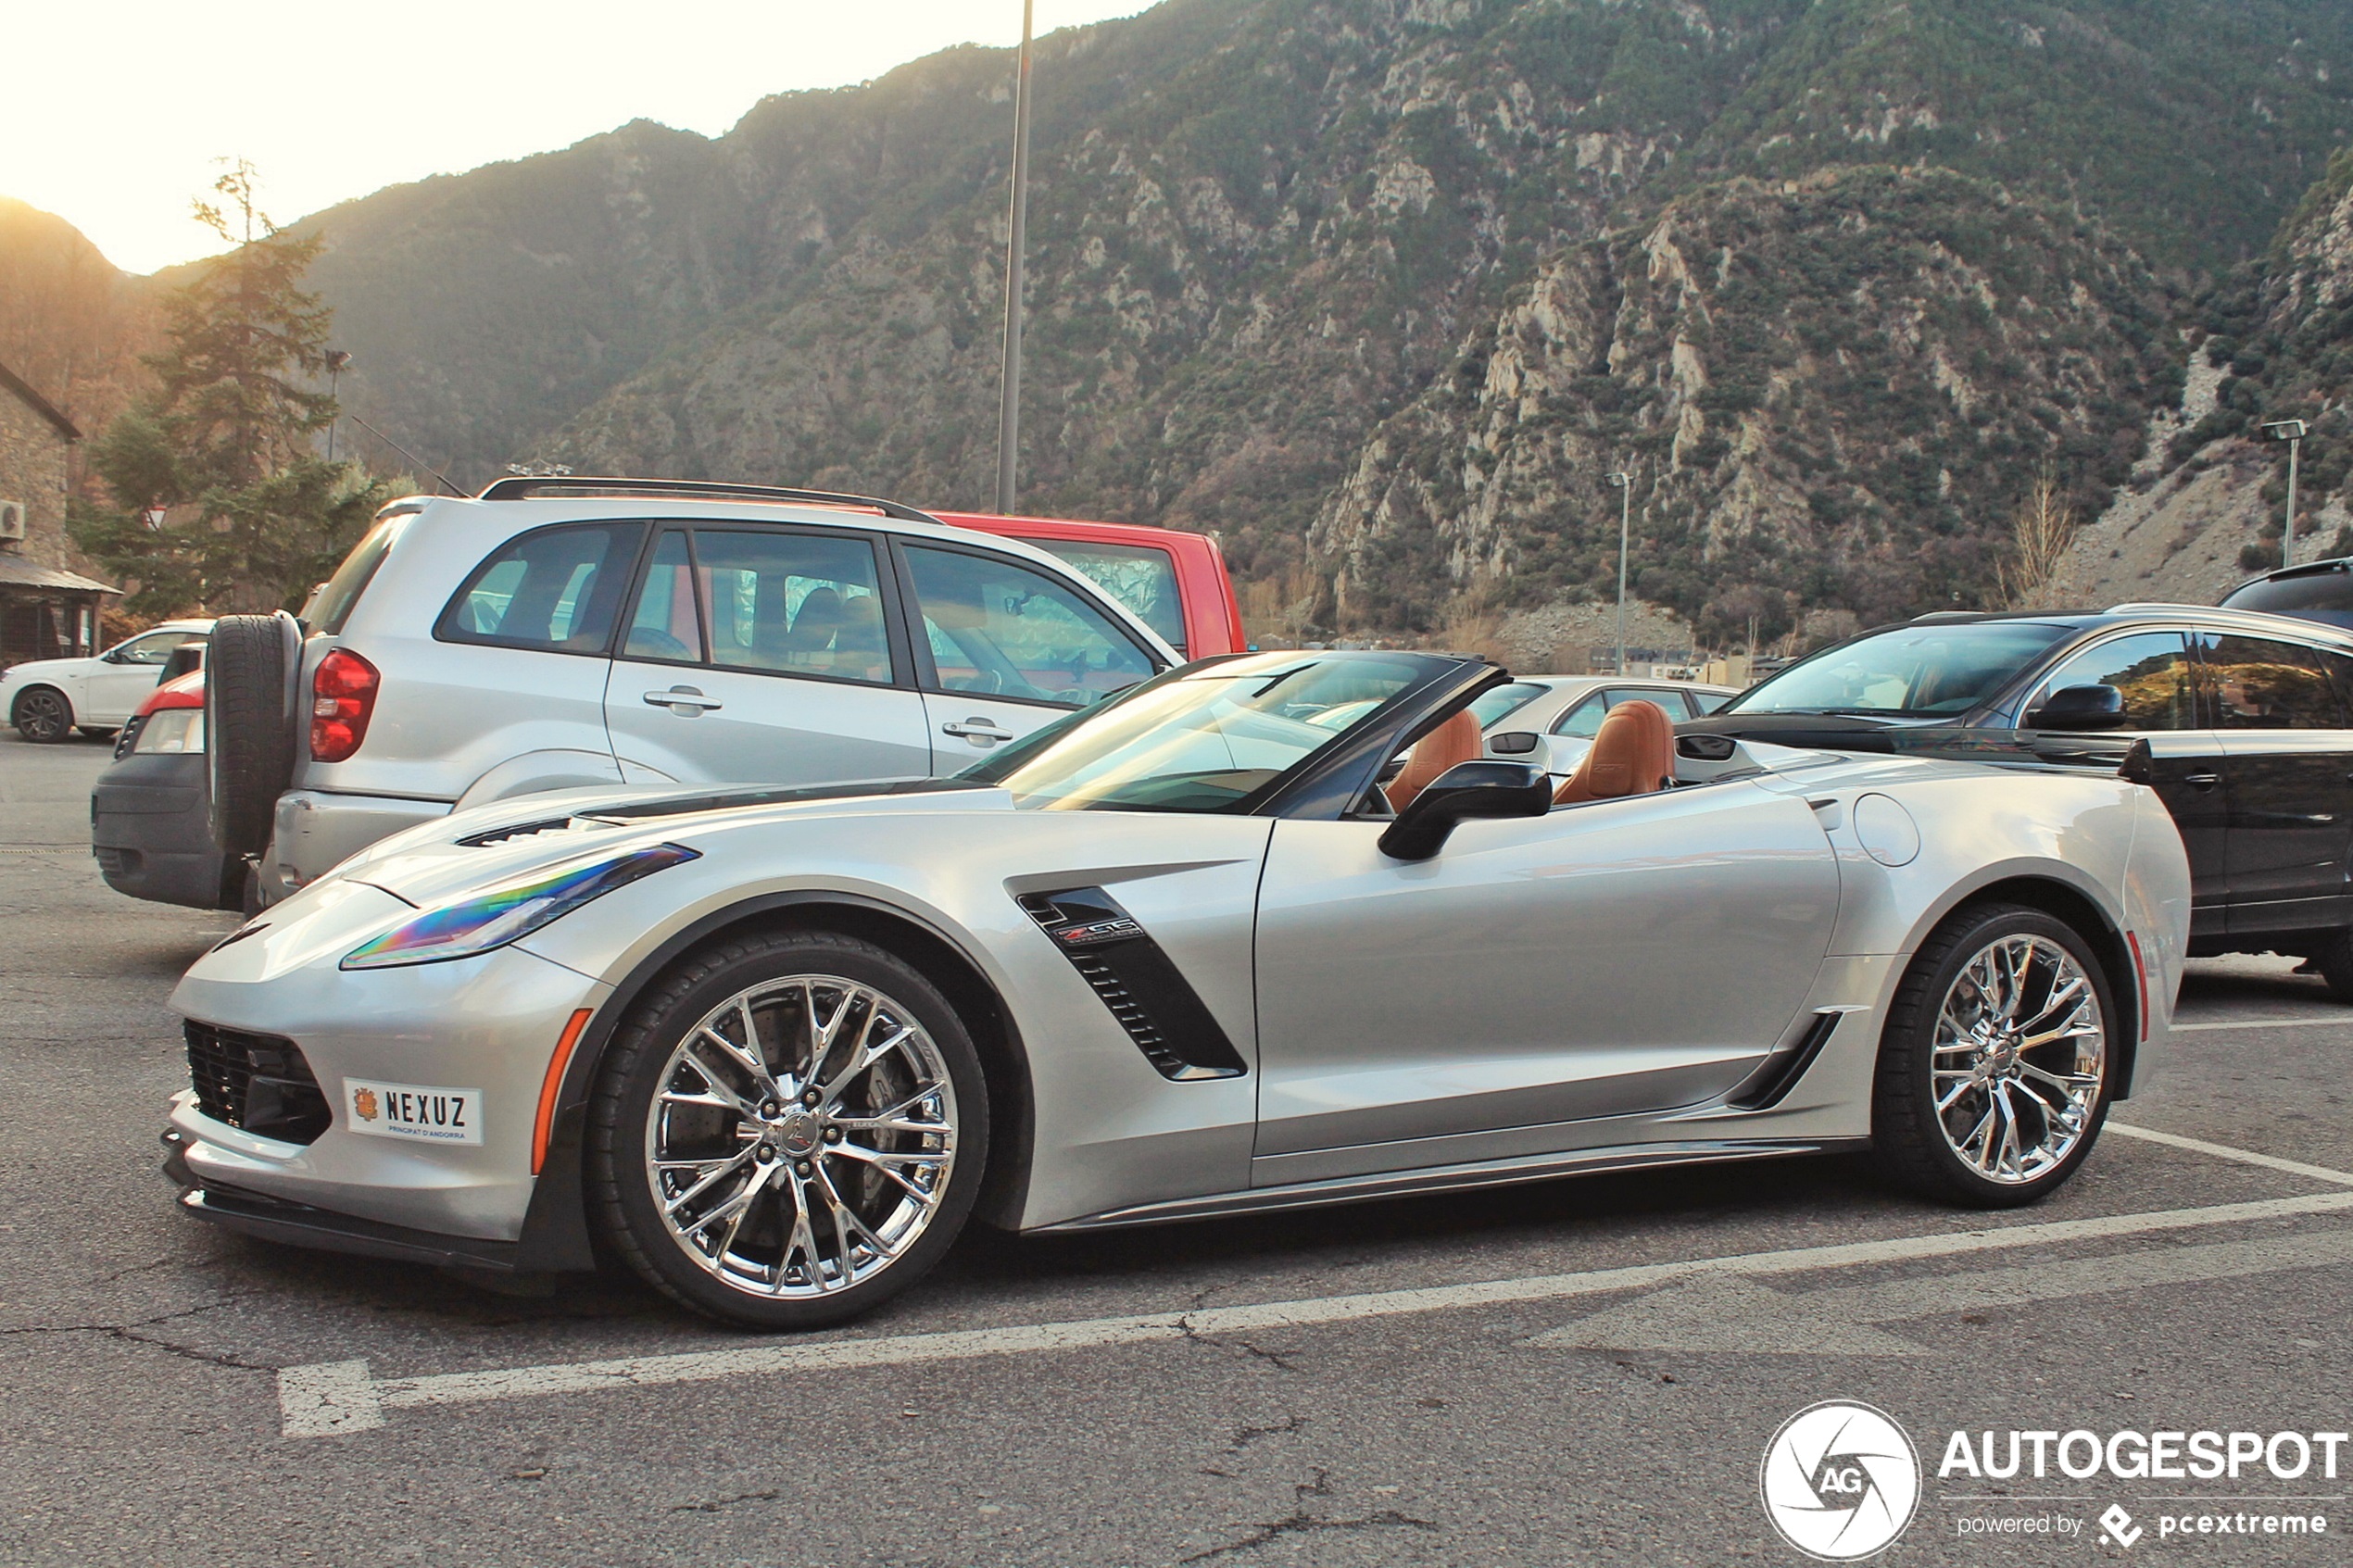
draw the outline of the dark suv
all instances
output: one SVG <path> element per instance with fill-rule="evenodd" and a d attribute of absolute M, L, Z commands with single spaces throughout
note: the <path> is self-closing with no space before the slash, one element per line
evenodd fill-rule
<path fill-rule="evenodd" d="M 2187 606 L 2126 604 L 2104 612 L 2002 615 L 1941 614 L 1869 632 L 1800 661 L 1680 729 L 1793 746 L 1950 757 L 1985 762 L 2122 771 L 2158 791 L 2182 832 L 2193 869 L 2192 955 L 2271 951 L 2308 957 L 2339 999 L 2353 1000 L 2353 632 L 2259 613 Z"/>

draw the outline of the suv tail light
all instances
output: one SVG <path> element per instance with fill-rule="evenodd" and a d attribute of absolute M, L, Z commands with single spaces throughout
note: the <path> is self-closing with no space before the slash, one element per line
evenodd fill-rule
<path fill-rule="evenodd" d="M 358 750 L 363 741 L 380 687 L 380 673 L 367 659 L 346 649 L 337 648 L 325 655 L 313 677 L 314 697 L 309 736 L 309 752 L 314 761 L 335 762 L 346 759 Z"/>

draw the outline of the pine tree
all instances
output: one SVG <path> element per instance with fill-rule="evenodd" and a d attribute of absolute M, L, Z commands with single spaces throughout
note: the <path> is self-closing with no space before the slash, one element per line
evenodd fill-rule
<path fill-rule="evenodd" d="M 111 571 L 138 584 L 124 607 L 134 614 L 163 615 L 202 607 L 217 613 L 296 608 L 312 585 L 328 575 L 360 533 L 385 491 L 352 463 L 329 463 L 315 454 L 314 442 L 336 416 L 335 403 L 314 386 L 325 370 L 331 312 L 298 282 L 321 246 L 318 238 L 286 232 L 258 208 L 253 167 L 241 159 L 215 183 L 220 202 L 195 201 L 195 215 L 236 248 L 201 266 L 165 303 L 166 347 L 145 358 L 157 387 L 113 422 L 92 446 L 89 463 L 115 505 L 78 504 L 69 521 L 76 543 Z M 169 521 L 146 521 L 165 508 Z"/>

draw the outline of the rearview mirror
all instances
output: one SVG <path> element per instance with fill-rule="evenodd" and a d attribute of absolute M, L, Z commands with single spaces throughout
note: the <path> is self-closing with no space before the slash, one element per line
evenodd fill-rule
<path fill-rule="evenodd" d="M 1383 832 L 1378 845 L 1383 854 L 1399 860 L 1425 860 L 1436 855 L 1458 823 L 1476 818 L 1516 818 L 1542 816 L 1552 806 L 1553 784 L 1542 767 L 1530 763 L 1476 759 L 1455 765 L 1419 792 Z"/>
<path fill-rule="evenodd" d="M 1522 756 L 1535 753 L 1541 745 L 1541 737 L 1535 732 L 1504 732 L 1491 737 L 1488 744 L 1488 750 L 1499 756 Z"/>
<path fill-rule="evenodd" d="M 2122 693 L 2111 684 L 2098 684 L 2070 686 L 2050 694 L 2042 705 L 2027 713 L 2020 723 L 2022 728 L 2061 731 L 2099 731 L 2124 728 L 2127 722 Z"/>

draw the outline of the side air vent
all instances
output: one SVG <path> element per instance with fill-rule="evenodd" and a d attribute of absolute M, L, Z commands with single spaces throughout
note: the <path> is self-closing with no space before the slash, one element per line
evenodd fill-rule
<path fill-rule="evenodd" d="M 1153 1068 L 1170 1080 L 1188 1081 L 1241 1075 L 1247 1068 L 1228 1038 L 1173 961 L 1134 918 L 1101 887 L 1085 887 L 1058 892 L 1018 896 L 1019 902 L 1086 980 Z"/>
<path fill-rule="evenodd" d="M 1841 1010 L 1817 1012 L 1794 1044 L 1768 1057 L 1761 1066 L 1728 1098 L 1728 1104 L 1738 1110 L 1763 1110 L 1777 1104 L 1791 1091 L 1817 1059 L 1844 1015 Z"/>
<path fill-rule="evenodd" d="M 568 816 L 543 820 L 487 830 L 464 836 L 456 841 L 460 846 L 471 847 L 484 847 L 514 839 L 564 830 L 573 819 Z"/>

